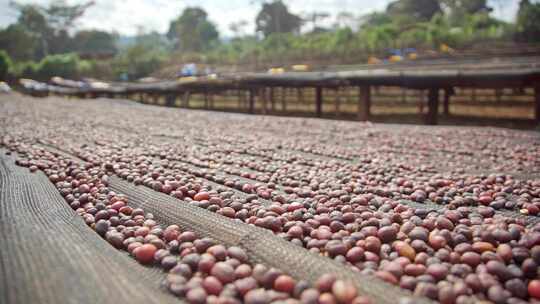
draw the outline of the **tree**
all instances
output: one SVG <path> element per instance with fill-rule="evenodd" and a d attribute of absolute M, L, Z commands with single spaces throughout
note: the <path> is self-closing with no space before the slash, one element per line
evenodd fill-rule
<path fill-rule="evenodd" d="M 27 31 L 39 41 L 39 45 L 36 48 L 36 55 L 40 58 L 46 56 L 49 52 L 49 43 L 54 33 L 53 29 L 49 25 L 44 14 L 42 14 L 37 6 L 29 5 L 23 5 L 13 4 L 19 11 L 19 17 L 17 23 L 23 27 Z"/>
<path fill-rule="evenodd" d="M 111 34 L 107 32 L 95 30 L 84 30 L 76 33 L 73 39 L 73 44 L 74 48 L 78 53 L 83 54 L 113 54 L 117 51 L 115 43 L 115 37 Z"/>
<path fill-rule="evenodd" d="M 56 55 L 50 55 L 46 57 L 40 62 L 39 69 L 39 78 L 43 80 L 47 80 L 55 76 L 61 76 L 59 77 L 74 79 L 78 77 L 79 63 L 80 62 L 79 57 L 75 54 L 58 54 Z"/>
<path fill-rule="evenodd" d="M 73 5 L 68 5 L 65 0 L 55 0 L 46 8 L 41 8 L 47 18 L 49 25 L 58 31 L 63 30 L 67 31 L 72 28 L 75 24 L 76 20 L 82 16 L 88 8 L 94 5 L 96 3 L 94 1 L 90 1 L 86 3 Z"/>
<path fill-rule="evenodd" d="M 540 20 L 540 3 L 532 3 L 528 0 L 521 0 L 517 16 L 517 29 L 516 38 L 518 41 L 531 42 L 540 42 L 540 23 L 537 21 Z"/>
<path fill-rule="evenodd" d="M 219 35 L 215 25 L 207 19 L 207 14 L 203 9 L 196 7 L 187 7 L 179 17 L 171 22 L 167 36 L 170 39 L 176 42 L 177 46 L 182 50 L 189 51 L 201 51 L 207 49 L 214 42 L 218 39 Z"/>
<path fill-rule="evenodd" d="M 0 80 L 6 80 L 9 72 L 10 72 L 12 64 L 9 56 L 5 51 L 1 50 L 0 51 Z"/>
<path fill-rule="evenodd" d="M 72 52 L 74 51 L 73 45 L 73 41 L 69 34 L 67 30 L 60 30 L 51 35 L 48 39 L 48 51 L 52 54 L 60 54 Z"/>
<path fill-rule="evenodd" d="M 20 61 L 31 60 L 36 59 L 36 55 L 35 51 L 39 43 L 35 36 L 31 35 L 24 27 L 19 24 L 13 24 L 4 29 L 0 31 L 0 48 L 6 51 L 12 59 L 16 61 Z"/>
<path fill-rule="evenodd" d="M 265 37 L 267 37 L 273 33 L 298 33 L 302 24 L 302 19 L 297 15 L 290 13 L 286 5 L 280 0 L 275 0 L 269 3 L 264 3 L 261 10 L 256 17 L 256 32 L 262 32 Z"/>
<path fill-rule="evenodd" d="M 40 42 L 36 48 L 39 59 L 51 53 L 60 53 L 70 51 L 69 31 L 71 30 L 77 19 L 81 17 L 88 8 L 94 4 L 93 0 L 84 4 L 73 5 L 69 5 L 63 0 L 55 0 L 47 7 L 31 4 L 20 4 L 16 2 L 10 2 L 11 6 L 19 11 L 19 17 L 17 23 L 23 27 Z"/>
<path fill-rule="evenodd" d="M 389 4 L 386 11 L 389 15 L 398 16 L 406 16 L 410 18 L 414 18 L 416 22 L 417 21 L 425 21 L 429 20 L 437 13 L 442 12 L 440 4 L 438 0 L 399 0 Z"/>

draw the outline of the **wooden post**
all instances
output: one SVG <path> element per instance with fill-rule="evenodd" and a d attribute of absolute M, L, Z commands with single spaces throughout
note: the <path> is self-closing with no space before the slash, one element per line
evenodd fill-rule
<path fill-rule="evenodd" d="M 535 88 L 535 116 L 534 118 L 537 123 L 540 123 L 540 84 L 538 84 Z"/>
<path fill-rule="evenodd" d="M 303 95 L 303 89 L 301 88 L 297 88 L 297 100 L 298 104 L 303 104 L 304 100 Z"/>
<path fill-rule="evenodd" d="M 184 106 L 185 108 L 189 108 L 190 91 L 186 91 L 184 94 L 183 99 Z"/>
<path fill-rule="evenodd" d="M 269 89 L 269 97 L 271 105 L 271 111 L 274 112 L 275 112 L 275 104 L 274 93 L 274 89 L 275 88 L 271 87 Z"/>
<path fill-rule="evenodd" d="M 424 110 L 424 105 L 426 97 L 425 90 L 421 90 L 420 92 L 420 96 L 419 111 L 420 114 L 423 114 Z"/>
<path fill-rule="evenodd" d="M 237 90 L 237 93 L 238 109 L 239 111 L 242 107 L 243 103 L 242 91 L 241 90 Z"/>
<path fill-rule="evenodd" d="M 449 105 L 451 93 L 451 89 L 448 88 L 444 90 L 444 94 L 443 109 L 443 113 L 445 116 L 449 116 Z"/>
<path fill-rule="evenodd" d="M 439 89 L 437 88 L 430 88 L 429 90 L 428 105 L 428 112 L 426 116 L 426 124 L 431 125 L 436 125 L 437 123 L 438 110 L 439 100 Z"/>
<path fill-rule="evenodd" d="M 173 93 L 166 95 L 166 106 L 170 107 L 174 107 L 176 98 L 176 95 Z"/>
<path fill-rule="evenodd" d="M 501 102 L 501 98 L 503 93 L 502 90 L 504 89 L 496 88 L 495 90 L 496 102 Z"/>
<path fill-rule="evenodd" d="M 207 91 L 204 91 L 204 109 L 208 109 L 209 104 L 209 100 L 208 93 Z"/>
<path fill-rule="evenodd" d="M 370 87 L 368 86 L 360 86 L 359 89 L 358 110 L 358 119 L 361 121 L 365 121 L 369 120 L 370 116 L 371 98 L 371 94 Z"/>
<path fill-rule="evenodd" d="M 322 115 L 322 104 L 323 100 L 322 91 L 322 87 L 318 86 L 316 88 L 316 115 L 317 117 L 321 117 Z"/>
<path fill-rule="evenodd" d="M 260 89 L 259 90 L 259 96 L 262 101 L 262 110 L 263 114 L 267 114 L 267 90 L 266 88 L 262 88 Z"/>
<path fill-rule="evenodd" d="M 286 99 L 287 89 L 284 87 L 282 87 L 281 90 L 281 97 L 282 111 L 285 112 L 286 112 L 287 105 L 286 104 Z"/>
<path fill-rule="evenodd" d="M 335 96 L 334 100 L 335 104 L 334 103 L 335 109 L 335 116 L 339 116 L 340 109 L 341 97 L 342 99 L 341 89 L 339 88 L 338 87 L 335 91 Z"/>
<path fill-rule="evenodd" d="M 255 97 L 255 93 L 253 89 L 250 89 L 249 92 L 249 113 L 253 114 L 254 112 Z"/>

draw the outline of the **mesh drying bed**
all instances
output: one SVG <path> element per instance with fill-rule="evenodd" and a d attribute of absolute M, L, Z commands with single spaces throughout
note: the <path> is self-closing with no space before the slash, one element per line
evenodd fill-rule
<path fill-rule="evenodd" d="M 303 279 L 313 284 L 317 278 L 326 273 L 332 273 L 342 279 L 348 280 L 354 283 L 361 294 L 369 296 L 377 303 L 398 303 L 398 299 L 412 298 L 411 294 L 397 287 L 370 276 L 366 276 L 348 269 L 347 267 L 334 261 L 316 254 L 311 253 L 302 248 L 277 237 L 267 230 L 229 219 L 201 208 L 189 204 L 164 194 L 156 192 L 143 186 L 135 186 L 116 177 L 111 177 L 109 186 L 112 190 L 127 195 L 131 206 L 142 208 L 154 214 L 155 218 L 160 222 L 167 225 L 175 224 L 184 229 L 188 229 L 197 233 L 201 236 L 210 237 L 227 246 L 239 246 L 247 250 L 251 263 L 261 263 L 284 270 L 298 279 Z M 414 298 L 414 303 L 431 303 L 428 299 Z"/>
<path fill-rule="evenodd" d="M 12 159 L 1 153 L 0 160 L 0 237 L 2 241 L 2 248 L 0 252 L 0 303 L 145 303 L 178 303 L 177 299 L 160 288 L 160 283 L 165 274 L 158 269 L 144 267 L 111 246 L 90 229 L 79 216 L 68 206 L 55 188 L 42 173 L 31 173 L 27 170 L 14 165 Z"/>

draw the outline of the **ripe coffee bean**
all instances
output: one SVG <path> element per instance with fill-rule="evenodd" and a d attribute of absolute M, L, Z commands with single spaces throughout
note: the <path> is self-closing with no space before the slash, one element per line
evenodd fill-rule
<path fill-rule="evenodd" d="M 346 304 L 347 303 L 351 303 L 353 300 L 357 295 L 357 291 L 355 287 L 351 284 L 347 282 L 339 280 L 336 280 L 332 286 L 332 291 L 338 303 Z"/>
<path fill-rule="evenodd" d="M 202 286 L 208 294 L 215 295 L 219 295 L 223 289 L 223 284 L 216 278 L 212 276 L 205 277 L 202 283 Z"/>
<path fill-rule="evenodd" d="M 222 262 L 217 262 L 212 268 L 210 272 L 211 275 L 215 277 L 221 282 L 224 284 L 230 283 L 235 280 L 234 270 L 231 266 L 226 263 Z"/>
<path fill-rule="evenodd" d="M 322 293 L 331 291 L 333 285 L 336 280 L 336 277 L 332 274 L 325 274 L 318 278 L 315 284 L 316 288 Z"/>
<path fill-rule="evenodd" d="M 395 240 L 397 235 L 397 230 L 395 227 L 391 226 L 387 226 L 380 228 L 378 232 L 378 236 L 381 241 L 385 243 L 389 243 Z"/>
<path fill-rule="evenodd" d="M 536 299 L 540 299 L 540 280 L 531 280 L 528 285 L 528 293 L 530 297 Z"/>
<path fill-rule="evenodd" d="M 267 293 L 264 289 L 255 289 L 250 291 L 246 294 L 244 298 L 244 302 L 247 304 L 269 304 L 271 301 Z"/>
<path fill-rule="evenodd" d="M 154 245 L 148 244 L 146 244 L 141 246 L 134 249 L 133 253 L 134 253 L 135 257 L 140 263 L 144 264 L 148 264 L 153 262 L 154 260 L 154 255 L 157 250 L 157 249 Z"/>
<path fill-rule="evenodd" d="M 274 289 L 281 292 L 292 293 L 295 287 L 296 283 L 296 281 L 289 276 L 285 275 L 281 275 L 275 280 L 274 285 Z"/>

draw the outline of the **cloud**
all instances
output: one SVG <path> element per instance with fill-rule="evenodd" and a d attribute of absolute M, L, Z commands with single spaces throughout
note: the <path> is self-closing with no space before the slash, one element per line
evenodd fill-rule
<path fill-rule="evenodd" d="M 232 36 L 229 25 L 234 22 L 244 20 L 248 22 L 248 26 L 244 29 L 246 33 L 252 33 L 255 27 L 254 22 L 256 15 L 260 8 L 259 1 L 247 0 L 186 0 L 182 1 L 174 0 L 96 0 L 96 4 L 87 10 L 84 16 L 79 20 L 78 27 L 88 29 L 98 29 L 117 32 L 126 35 L 135 35 L 138 29 L 142 28 L 148 31 L 153 30 L 163 33 L 167 31 L 170 21 L 179 15 L 186 6 L 199 6 L 204 8 L 208 13 L 210 20 L 217 25 L 223 36 Z M 332 15 L 323 23 L 328 26 L 335 20 L 335 16 L 340 12 L 346 11 L 357 16 L 363 15 L 378 10 L 383 10 L 391 0 L 290 0 L 286 1 L 293 13 L 302 15 L 311 12 L 327 12 Z M 499 18 L 509 21 L 513 19 L 518 9 L 518 0 L 490 0 L 490 4 L 495 8 L 494 15 Z M 0 0 L 0 26 L 5 26 L 15 21 L 17 17 L 16 11 L 9 7 L 10 0 Z M 52 0 L 19 0 L 20 3 L 49 4 Z M 82 3 L 86 0 L 67 0 L 68 4 Z"/>

